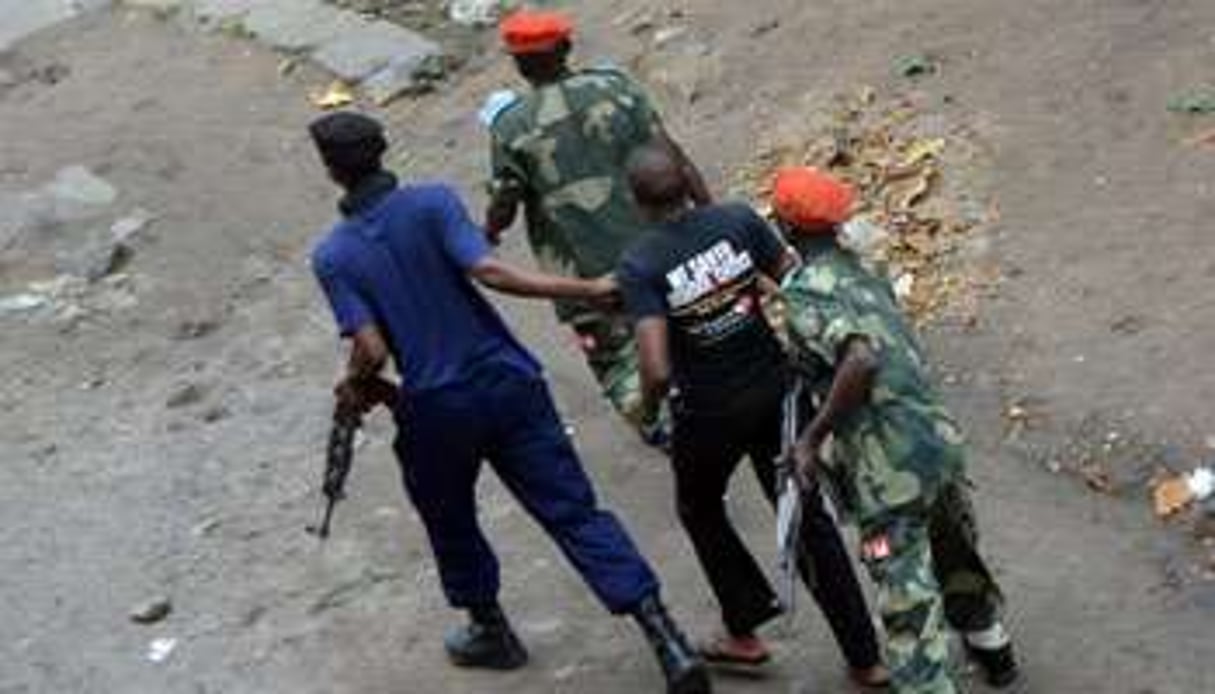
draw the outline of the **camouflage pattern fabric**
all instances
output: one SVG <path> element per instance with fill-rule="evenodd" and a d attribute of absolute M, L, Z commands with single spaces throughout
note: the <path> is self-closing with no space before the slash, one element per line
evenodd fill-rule
<path fill-rule="evenodd" d="M 632 150 L 651 141 L 660 121 L 643 91 L 625 74 L 607 67 L 573 72 L 561 81 L 534 89 L 501 112 L 491 124 L 492 150 L 491 191 L 512 191 L 522 195 L 530 245 L 540 265 L 547 271 L 568 276 L 597 277 L 611 272 L 625 249 L 648 229 L 638 214 L 625 179 L 625 163 Z M 588 310 L 571 302 L 556 302 L 559 319 L 569 323 Z"/>
<path fill-rule="evenodd" d="M 1003 600 L 1000 590 L 977 551 L 977 534 L 969 495 L 960 482 L 946 485 L 928 510 L 908 509 L 896 516 L 887 516 L 882 523 L 861 523 L 862 559 L 878 589 L 878 607 L 887 635 L 887 661 L 892 673 L 892 690 L 897 694 L 951 694 L 956 691 L 950 678 L 945 623 L 962 632 L 985 630 L 999 621 Z"/>
<path fill-rule="evenodd" d="M 588 311 L 577 317 L 572 325 L 589 366 L 603 390 L 604 395 L 618 412 L 634 427 L 640 428 L 643 423 L 643 407 L 638 359 L 632 326 L 628 316 Z"/>
<path fill-rule="evenodd" d="M 999 620 L 1003 597 L 977 549 L 978 536 L 972 506 L 965 485 L 964 439 L 927 376 L 923 354 L 898 306 L 889 283 L 864 268 L 853 254 L 838 247 L 831 238 L 804 245 L 805 262 L 784 284 L 790 342 L 799 365 L 823 387 L 830 383 L 839 351 L 851 336 L 865 336 L 877 352 L 881 367 L 870 404 L 852 416 L 834 431 L 832 463 L 826 476 L 846 508 L 858 518 L 862 540 L 862 558 L 878 587 L 879 608 L 887 633 L 888 663 L 892 672 L 892 690 L 898 694 L 951 694 L 956 691 L 949 675 L 945 622 L 962 632 L 987 629 Z"/>
<path fill-rule="evenodd" d="M 787 302 L 789 338 L 797 359 L 812 373 L 830 373 L 838 355 L 849 337 L 866 336 L 877 354 L 881 367 L 870 404 L 850 417 L 835 433 L 832 456 L 853 478 L 844 502 L 862 523 L 881 521 L 882 517 L 904 507 L 928 508 L 942 486 L 964 475 L 964 438 L 927 376 L 924 357 L 913 332 L 902 315 L 889 283 L 864 268 L 853 254 L 840 248 L 829 237 L 806 249 L 805 264 L 788 277 L 782 287 Z"/>

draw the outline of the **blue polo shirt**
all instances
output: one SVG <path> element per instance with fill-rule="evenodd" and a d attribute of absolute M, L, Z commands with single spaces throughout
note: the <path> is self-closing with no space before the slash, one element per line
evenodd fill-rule
<path fill-rule="evenodd" d="M 313 270 L 330 302 L 341 334 L 348 337 L 369 324 L 378 326 L 388 342 L 402 380 L 402 390 L 411 394 L 460 383 L 478 366 L 496 362 L 539 376 L 540 366 L 533 356 L 515 339 L 499 315 L 468 278 L 466 272 L 491 252 L 482 230 L 472 222 L 462 202 L 451 188 L 441 184 L 396 186 L 395 179 L 385 173 L 342 201 L 345 215 L 315 247 L 312 257 Z"/>

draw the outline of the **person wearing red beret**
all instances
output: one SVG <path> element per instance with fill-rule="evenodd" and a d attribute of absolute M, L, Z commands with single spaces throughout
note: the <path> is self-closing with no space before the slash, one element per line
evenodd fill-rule
<path fill-rule="evenodd" d="M 844 508 L 858 523 L 862 540 L 861 557 L 877 584 L 881 616 L 887 631 L 887 658 L 895 694 L 954 694 L 956 687 L 949 671 L 946 623 L 961 633 L 966 649 L 993 686 L 1008 686 L 1019 677 L 1012 644 L 1001 622 L 1002 593 L 976 546 L 978 537 L 966 479 L 964 437 L 931 381 L 917 337 L 900 310 L 891 285 L 838 243 L 838 229 L 851 215 L 856 191 L 822 171 L 798 166 L 777 173 L 772 204 L 779 223 L 804 260 L 782 283 L 795 362 L 814 384 L 822 405 L 802 433 L 795 452 L 800 476 L 807 485 L 823 479 L 831 481 Z M 829 438 L 829 464 L 818 456 Z"/>
<path fill-rule="evenodd" d="M 522 10 L 506 16 L 499 26 L 502 45 L 532 89 L 512 101 L 499 99 L 483 117 L 489 126 L 492 143 L 491 203 L 487 215 L 487 231 L 494 240 L 513 224 L 520 209 L 525 212 L 528 242 L 541 267 L 556 274 L 592 278 L 612 272 L 625 248 L 642 235 L 646 227 L 630 195 L 624 173 L 625 160 L 634 149 L 656 140 L 676 156 L 697 204 L 708 204 L 712 198 L 698 170 L 668 133 L 645 91 L 625 73 L 613 68 L 574 69 L 570 64 L 574 28 L 569 16 L 558 12 Z M 641 434 L 646 443 L 662 448 L 668 441 L 665 418 L 643 419 L 635 348 L 628 320 L 621 314 L 558 300 L 554 305 L 560 322 L 571 327 L 588 363 L 606 398 Z"/>

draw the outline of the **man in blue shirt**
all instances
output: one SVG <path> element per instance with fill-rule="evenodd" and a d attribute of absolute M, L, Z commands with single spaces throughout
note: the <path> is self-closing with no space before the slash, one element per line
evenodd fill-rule
<path fill-rule="evenodd" d="M 475 518 L 475 485 L 482 460 L 487 460 L 508 488 L 551 535 L 600 600 L 614 614 L 633 614 L 653 646 L 673 694 L 709 693 L 706 671 L 660 602 L 658 581 L 614 516 L 598 508 L 592 488 L 558 416 L 536 359 L 516 340 L 473 282 L 516 296 L 608 301 L 615 293 L 613 281 L 571 279 L 524 271 L 493 258 L 482 230 L 473 224 L 457 195 L 446 185 L 400 185 L 380 164 L 387 145 L 379 123 L 354 113 L 335 113 L 316 120 L 309 129 L 332 178 L 347 192 L 339 206 L 344 218 L 316 245 L 313 268 L 331 303 L 341 334 L 353 342 L 347 375 L 335 390 L 341 407 L 364 411 L 374 406 L 373 384 L 391 356 L 402 379 L 394 412 L 400 431 L 395 445 L 407 491 L 427 529 L 448 602 L 470 613 L 470 624 L 449 634 L 445 646 L 455 665 L 509 670 L 524 665 L 528 656 L 498 604 L 499 565 Z"/>

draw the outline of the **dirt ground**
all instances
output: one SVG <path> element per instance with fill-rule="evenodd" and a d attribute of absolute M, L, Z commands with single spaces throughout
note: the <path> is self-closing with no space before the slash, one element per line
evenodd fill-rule
<path fill-rule="evenodd" d="M 334 195 L 313 158 L 302 127 L 314 114 L 306 95 L 328 79 L 306 67 L 282 76 L 279 57 L 241 39 L 205 34 L 144 15 L 120 13 L 87 18 L 34 37 L 0 60 L 0 192 L 33 190 L 65 166 L 84 164 L 118 188 L 115 216 L 142 206 L 156 215 L 128 268 L 135 306 L 114 306 L 71 322 L 6 316 L 0 347 L 0 693 L 379 693 L 659 691 L 659 675 L 631 624 L 604 616 L 552 546 L 489 475 L 483 483 L 483 515 L 503 560 L 506 604 L 535 656 L 530 668 L 508 675 L 461 672 L 444 664 L 439 636 L 456 617 L 444 606 L 421 529 L 399 490 L 387 417 L 374 417 L 332 539 L 323 546 L 301 529 L 314 518 L 331 386 L 341 353 L 305 262 L 310 241 L 332 219 Z M 970 327 L 941 325 L 927 336 L 953 404 L 972 433 L 977 500 L 987 548 L 1009 596 L 1009 619 L 1026 663 L 1025 693 L 1194 694 L 1215 691 L 1211 629 L 1215 598 L 1206 551 L 1181 527 L 1163 528 L 1152 519 L 1143 482 L 1161 455 L 1189 467 L 1208 452 L 1215 373 L 1202 368 L 1215 343 L 1215 257 L 1204 242 L 1214 210 L 1215 150 L 1186 143 L 1215 120 L 1168 114 L 1168 97 L 1209 80 L 1215 66 L 1215 5 L 1203 0 L 874 1 L 653 2 L 579 2 L 581 57 L 609 56 L 639 70 L 661 100 L 672 127 L 723 190 L 736 167 L 835 93 L 870 84 L 883 94 L 909 92 L 943 128 L 965 127 L 984 142 L 1000 222 L 977 238 L 973 252 L 999 264 L 1005 277 Z M 604 501 L 620 513 L 659 570 L 676 613 L 698 634 L 716 626 L 714 605 L 675 520 L 664 462 L 637 444 L 599 399 L 572 346 L 542 305 L 503 302 L 513 323 L 540 355 Z M 382 111 L 398 141 L 391 160 L 408 177 L 453 179 L 479 206 L 488 145 L 473 114 L 486 92 L 514 82 L 508 66 L 493 52 L 475 58 L 438 93 Z M 791 631 L 774 630 L 780 657 L 765 678 L 719 680 L 721 692 L 848 692 L 834 647 L 813 608 L 804 605 Z M 768 547 L 772 521 L 752 482 L 740 476 L 730 504 L 757 546 Z M 1096 494 L 1049 464 L 1090 453 L 1107 466 L 1116 494 Z M 921 51 L 937 61 L 937 73 L 911 84 L 892 72 L 894 56 Z M 158 594 L 172 598 L 173 614 L 153 627 L 130 623 L 130 608 Z M 1039 413 L 1031 430 L 1010 441 L 1002 413 L 1019 400 Z M 149 643 L 177 639 L 163 663 L 148 660 Z M 0 266 L 2 293 L 16 291 L 18 271 Z M 518 233 L 505 252 L 525 258 Z"/>

